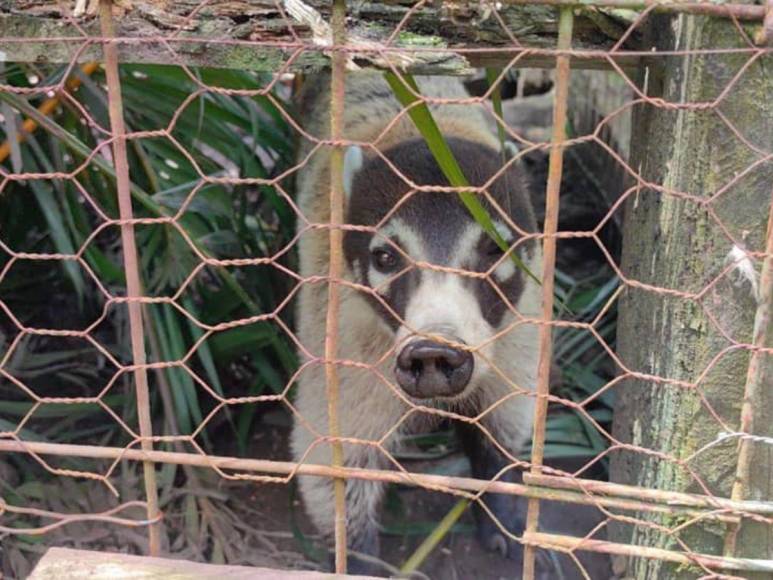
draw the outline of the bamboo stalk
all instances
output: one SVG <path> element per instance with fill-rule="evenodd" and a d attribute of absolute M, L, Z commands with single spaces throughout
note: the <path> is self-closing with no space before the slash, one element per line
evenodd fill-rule
<path fill-rule="evenodd" d="M 766 249 L 766 257 L 763 261 L 759 287 L 758 305 L 755 315 L 753 334 L 753 344 L 756 348 L 751 354 L 747 371 L 740 422 L 739 433 L 751 435 L 755 432 L 754 415 L 754 408 L 762 405 L 765 376 L 765 354 L 760 349 L 771 344 L 773 337 L 769 336 L 773 311 L 773 201 L 772 199 L 768 219 Z M 736 474 L 731 493 L 732 500 L 743 500 L 748 494 L 751 477 L 754 439 L 741 437 L 738 444 L 739 448 Z M 740 524 L 729 527 L 725 539 L 724 555 L 731 556 L 735 553 L 737 536 L 740 530 Z"/>
<path fill-rule="evenodd" d="M 454 506 L 442 519 L 437 525 L 432 532 L 416 549 L 400 569 L 401 574 L 408 575 L 416 570 L 424 561 L 427 557 L 442 540 L 465 511 L 470 504 L 470 500 L 466 499 L 460 499 Z"/>
<path fill-rule="evenodd" d="M 716 570 L 739 570 L 753 572 L 773 572 L 773 560 L 732 558 L 695 553 L 679 552 L 664 549 L 624 544 L 606 541 L 572 537 L 543 533 L 526 533 L 523 541 L 532 545 L 564 552 L 581 550 L 633 557 L 641 557 L 662 560 L 683 565 L 697 565 Z"/>
<path fill-rule="evenodd" d="M 336 364 L 339 327 L 340 287 L 338 283 L 343 273 L 343 232 L 339 226 L 343 223 L 343 178 L 344 150 L 342 145 L 332 145 L 330 160 L 330 191 L 329 208 L 330 214 L 328 299 L 326 320 L 325 357 L 326 390 L 328 414 L 328 427 L 331 438 L 332 459 L 331 467 L 340 467 L 344 465 L 343 448 L 340 438 L 339 415 L 339 382 Z M 331 140 L 335 142 L 343 139 L 345 84 L 347 56 L 344 51 L 333 51 L 332 56 L 330 123 Z M 335 543 L 335 573 L 346 574 L 347 561 L 346 509 L 345 498 L 346 480 L 340 477 L 333 479 L 335 519 L 334 525 Z M 346 42 L 346 31 L 345 27 L 346 9 L 345 0 L 334 0 L 331 21 L 334 47 L 344 46 Z"/>
<path fill-rule="evenodd" d="M 130 335 L 134 370 L 138 416 L 142 448 L 146 451 L 152 451 L 152 427 L 147 377 L 145 346 L 141 303 L 137 300 L 142 294 L 135 236 L 134 232 L 131 188 L 119 72 L 117 46 L 109 42 L 103 45 L 108 95 L 108 107 L 113 141 L 112 145 L 121 224 L 121 233 L 128 302 Z M 143 467 L 148 519 L 156 520 L 159 514 L 158 495 L 154 462 L 145 461 Z M 100 21 L 102 34 L 107 38 L 114 37 L 114 30 L 111 0 L 102 0 L 100 7 Z M 149 524 L 149 552 L 152 557 L 160 554 L 161 537 L 160 522 Z"/>
<path fill-rule="evenodd" d="M 743 511 L 747 511 L 758 514 L 773 516 L 773 502 L 735 501 L 729 499 L 637 487 L 602 481 L 573 478 L 530 474 L 526 473 L 524 477 L 524 482 L 533 486 L 541 486 L 555 489 L 576 490 L 594 494 L 603 494 L 610 497 L 632 498 L 644 501 L 660 502 L 672 506 L 678 506 L 726 510 L 730 512 L 738 511 L 739 506 L 744 505 Z M 750 506 L 756 505 L 756 509 Z"/>
<path fill-rule="evenodd" d="M 563 164 L 563 154 L 566 131 L 567 109 L 570 72 L 569 56 L 564 54 L 556 58 L 556 74 L 553 113 L 553 128 L 549 161 L 544 228 L 542 290 L 542 320 L 547 323 L 552 320 L 554 305 L 554 281 L 556 253 L 560 188 Z M 539 350 L 540 354 L 537 381 L 537 390 L 531 460 L 533 474 L 541 473 L 544 451 L 552 349 L 552 325 L 542 324 L 539 329 Z M 571 50 L 573 23 L 572 8 L 563 7 L 560 14 L 557 48 L 564 51 Z M 526 526 L 526 533 L 537 532 L 539 517 L 539 499 L 529 499 Z M 533 580 L 535 576 L 535 549 L 527 544 L 524 554 L 523 576 L 525 580 Z"/>

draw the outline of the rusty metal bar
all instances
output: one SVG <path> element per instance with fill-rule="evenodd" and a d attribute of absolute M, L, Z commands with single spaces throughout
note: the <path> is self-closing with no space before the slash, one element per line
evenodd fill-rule
<path fill-rule="evenodd" d="M 684 508 L 696 508 L 690 512 L 706 519 L 728 519 L 730 514 L 744 513 L 773 518 L 773 502 L 751 501 L 736 501 L 693 494 L 655 490 L 591 480 L 525 475 L 526 484 L 481 480 L 463 477 L 433 475 L 403 471 L 334 467 L 323 465 L 208 455 L 189 453 L 114 447 L 0 440 L 0 451 L 111 460 L 125 460 L 188 465 L 219 470 L 235 470 L 266 473 L 266 477 L 304 475 L 378 481 L 413 486 L 422 486 L 450 492 L 497 493 L 549 500 L 632 510 L 684 513 Z M 725 512 L 726 514 L 698 511 L 702 509 Z M 591 490 L 605 495 L 594 496 L 589 494 Z M 236 480 L 245 476 L 235 475 Z"/>
<path fill-rule="evenodd" d="M 564 142 L 566 138 L 566 127 L 570 70 L 569 56 L 557 56 L 554 104 L 553 109 L 553 125 L 546 196 L 546 207 L 544 225 L 542 291 L 542 320 L 547 323 L 553 319 L 554 299 L 554 281 L 557 240 L 555 236 L 558 226 L 559 200 L 563 161 Z M 544 456 L 545 435 L 549 390 L 549 377 L 552 359 L 552 325 L 542 324 L 539 329 L 539 343 L 540 355 L 537 382 L 537 390 L 531 460 L 531 472 L 540 475 Z M 570 51 L 572 42 L 573 16 L 572 7 L 563 7 L 560 14 L 557 48 L 563 51 Z M 526 533 L 537 532 L 539 517 L 539 498 L 529 499 L 526 526 Z M 525 549 L 523 576 L 525 580 L 532 580 L 535 576 L 535 548 L 528 544 Z"/>
<path fill-rule="evenodd" d="M 733 571 L 738 570 L 753 572 L 773 572 L 773 560 L 733 558 L 694 553 L 680 552 L 664 549 L 624 544 L 606 541 L 572 537 L 543 533 L 526 533 L 523 540 L 530 545 L 566 552 L 577 550 L 582 550 L 634 557 L 641 557 L 666 561 L 684 565 L 699 565 L 709 569 Z"/>
<path fill-rule="evenodd" d="M 46 534 L 69 523 L 96 522 L 134 527 L 146 526 L 153 522 L 149 520 L 138 520 L 116 515 L 128 508 L 139 507 L 146 507 L 145 502 L 137 501 L 129 501 L 98 513 L 84 514 L 64 514 L 57 512 L 35 508 L 15 506 L 7 503 L 4 499 L 0 497 L 0 514 L 9 513 L 35 517 L 43 519 L 50 519 L 54 522 L 38 527 L 16 527 L 0 525 L 0 533 L 5 535 L 12 534 L 20 534 L 37 536 Z"/>
<path fill-rule="evenodd" d="M 134 227 L 131 222 L 133 215 L 129 169 L 126 146 L 126 135 L 119 73 L 117 48 L 114 43 L 106 42 L 104 48 L 105 71 L 108 90 L 108 107 L 113 141 L 112 145 L 116 176 L 118 202 L 121 220 L 121 233 L 128 302 L 130 335 L 134 368 L 138 417 L 142 448 L 146 451 L 152 451 L 152 427 L 147 377 L 146 358 L 141 304 L 136 299 L 142 295 Z M 143 466 L 148 520 L 157 522 L 149 525 L 149 552 L 152 557 L 160 554 L 161 536 L 156 478 L 154 462 L 146 461 Z M 100 21 L 102 33 L 106 38 L 113 37 L 114 31 L 111 0 L 100 0 Z"/>
<path fill-rule="evenodd" d="M 758 305 L 756 310 L 753 331 L 753 345 L 758 349 L 765 347 L 773 341 L 773 337 L 769 335 L 771 327 L 771 317 L 773 313 L 773 199 L 772 197 L 768 217 L 766 245 L 759 286 Z M 750 356 L 744 391 L 739 430 L 741 434 L 753 435 L 755 430 L 754 419 L 754 408 L 761 404 L 764 389 L 771 386 L 763 384 L 765 379 L 765 353 L 754 349 Z M 743 500 L 748 494 L 751 476 L 754 439 L 741 437 L 738 444 L 739 448 L 737 467 L 731 494 L 732 500 Z M 732 556 L 735 551 L 737 535 L 740 530 L 740 524 L 729 527 L 725 540 L 724 552 L 726 556 Z"/>
<path fill-rule="evenodd" d="M 340 286 L 337 281 L 341 279 L 343 268 L 343 230 L 339 227 L 343 222 L 343 179 L 344 145 L 334 144 L 330 156 L 330 207 L 328 304 L 326 322 L 325 352 L 329 435 L 334 438 L 330 443 L 332 451 L 331 467 L 340 467 L 344 465 L 342 441 L 334 439 L 340 436 L 339 419 L 339 382 L 336 364 L 339 327 Z M 334 0 L 331 21 L 333 44 L 331 71 L 330 133 L 332 142 L 343 140 L 345 84 L 347 53 L 335 49 L 346 45 L 346 30 L 345 26 L 346 10 L 345 0 Z M 347 542 L 345 492 L 346 480 L 340 477 L 333 480 L 335 517 L 335 571 L 340 574 L 346 573 Z"/>
<path fill-rule="evenodd" d="M 736 501 L 724 498 L 645 488 L 596 480 L 524 473 L 524 481 L 527 485 L 557 489 L 580 491 L 587 494 L 600 494 L 608 497 L 631 498 L 643 501 L 660 503 L 670 506 L 675 506 L 725 510 L 732 512 L 739 512 L 738 507 L 742 505 L 747 507 L 740 511 L 749 511 L 759 514 L 768 514 L 773 516 L 773 502 Z M 758 509 L 747 509 L 753 504 L 757 504 Z"/>

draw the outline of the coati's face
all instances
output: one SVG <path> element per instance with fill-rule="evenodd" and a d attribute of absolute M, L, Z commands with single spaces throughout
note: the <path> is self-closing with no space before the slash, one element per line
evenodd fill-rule
<path fill-rule="evenodd" d="M 344 245 L 346 260 L 357 282 L 372 289 L 366 300 L 383 324 L 394 334 L 396 351 L 394 372 L 397 383 L 411 397 L 422 399 L 464 397 L 493 372 L 486 360 L 491 360 L 495 335 L 513 319 L 507 314 L 518 305 L 528 278 L 474 220 L 455 192 L 414 191 L 380 156 L 365 160 L 361 149 L 352 146 L 345 156 L 345 188 L 347 196 L 347 224 L 378 227 L 376 232 L 346 231 Z M 484 197 L 478 196 L 504 239 L 512 246 L 527 232 L 533 232 L 536 226 L 525 182 L 516 168 L 511 168 L 488 187 L 490 196 L 516 227 L 509 226 L 506 219 Z M 384 153 L 387 160 L 408 179 L 420 186 L 445 186 L 449 185 L 422 139 L 403 143 Z M 500 154 L 481 145 L 460 139 L 449 139 L 449 144 L 467 179 L 473 186 L 485 185 L 503 164 Z M 534 241 L 521 243 L 515 251 L 525 262 L 531 257 Z"/>

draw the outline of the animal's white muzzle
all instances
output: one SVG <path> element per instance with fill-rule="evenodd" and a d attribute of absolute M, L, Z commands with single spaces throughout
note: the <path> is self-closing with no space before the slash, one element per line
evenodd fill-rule
<path fill-rule="evenodd" d="M 398 352 L 395 368 L 395 377 L 401 388 L 410 396 L 422 399 L 441 397 L 454 397 L 462 393 L 474 378 L 475 370 L 475 349 L 491 335 L 491 329 L 483 318 L 477 299 L 471 289 L 465 286 L 461 277 L 441 272 L 425 272 L 421 283 L 407 305 L 405 321 L 397 336 L 401 348 Z"/>

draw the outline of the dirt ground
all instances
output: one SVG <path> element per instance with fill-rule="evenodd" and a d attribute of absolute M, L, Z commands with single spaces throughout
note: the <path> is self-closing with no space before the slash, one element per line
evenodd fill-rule
<path fill-rule="evenodd" d="M 400 486 L 392 488 L 388 494 L 382 514 L 382 524 L 390 531 L 381 535 L 383 560 L 395 567 L 402 565 L 435 525 L 456 504 L 456 498 L 442 493 Z M 454 528 L 420 567 L 421 577 L 452 580 L 473 578 L 480 580 L 517 579 L 521 577 L 520 563 L 483 549 L 474 535 L 474 518 L 468 509 Z M 245 517 L 245 521 L 258 529 L 276 532 L 291 530 L 294 526 L 308 540 L 321 547 L 319 541 L 313 541 L 316 532 L 305 514 L 300 499 L 294 492 L 292 486 L 242 483 L 228 490 L 235 507 L 242 501 L 256 511 L 254 515 Z M 541 531 L 560 533 L 581 537 L 591 532 L 605 518 L 596 508 L 552 502 L 542 502 Z M 287 445 L 291 420 L 279 410 L 263 416 L 266 429 L 256 434 L 252 456 L 260 459 L 289 460 Z M 464 471 L 465 461 L 461 454 L 454 454 L 437 461 L 404 461 L 405 468 L 413 471 L 453 473 L 468 476 Z M 576 552 L 577 556 L 589 577 L 596 580 L 613 578 L 610 561 L 606 556 L 585 552 Z M 556 552 L 565 580 L 584 577 L 570 557 Z M 302 542 L 296 537 L 280 541 L 277 545 L 283 550 L 304 552 Z M 577 468 L 570 461 L 552 465 L 562 470 Z M 412 533 L 399 533 L 400 523 L 405 528 L 410 526 Z M 603 528 L 592 537 L 605 539 Z M 306 552 L 310 566 L 315 566 L 310 553 Z"/>

